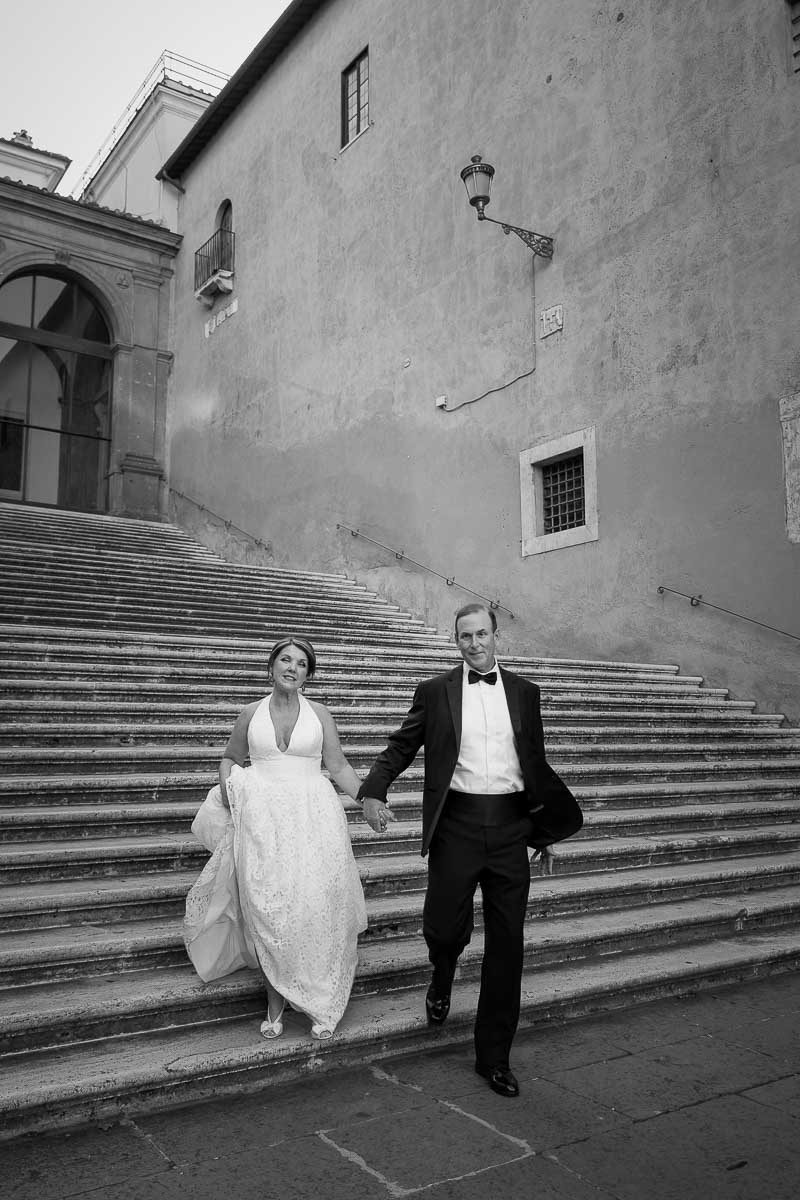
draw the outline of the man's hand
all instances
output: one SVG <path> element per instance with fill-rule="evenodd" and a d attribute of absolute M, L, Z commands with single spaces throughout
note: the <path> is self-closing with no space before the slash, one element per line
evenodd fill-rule
<path fill-rule="evenodd" d="M 533 864 L 538 858 L 538 867 L 540 875 L 552 875 L 555 855 L 552 846 L 547 846 L 535 850 L 531 858 Z"/>
<path fill-rule="evenodd" d="M 379 833 L 386 831 L 388 822 L 396 819 L 386 803 L 372 797 L 365 797 L 363 801 L 363 812 L 365 819 L 374 832 Z"/>

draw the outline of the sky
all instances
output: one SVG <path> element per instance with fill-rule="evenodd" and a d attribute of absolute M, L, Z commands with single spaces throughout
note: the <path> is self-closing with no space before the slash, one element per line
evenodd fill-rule
<path fill-rule="evenodd" d="M 0 136 L 7 138 L 24 127 L 38 148 L 68 156 L 73 162 L 57 190 L 68 195 L 165 49 L 232 75 L 286 7 L 289 0 L 132 0 L 84 0 L 70 6 L 62 0 L 21 0 L 6 14 L 2 39 L 3 69 L 0 73 Z"/>

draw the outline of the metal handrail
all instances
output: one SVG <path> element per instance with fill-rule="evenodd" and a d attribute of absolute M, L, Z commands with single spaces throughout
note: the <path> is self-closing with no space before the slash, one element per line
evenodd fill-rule
<path fill-rule="evenodd" d="M 693 607 L 703 605 L 754 624 L 768 630 L 800 642 L 800 636 L 786 631 L 707 601 L 703 599 L 702 594 L 690 595 L 665 586 L 661 585 L 657 589 L 658 594 L 670 593 L 688 599 Z"/>
<path fill-rule="evenodd" d="M 448 586 L 456 586 L 488 603 L 490 609 L 504 611 L 514 620 L 514 614 L 511 610 L 494 600 L 458 582 L 454 576 L 446 576 L 432 568 L 409 557 L 405 552 L 386 545 L 368 536 L 341 523 L 337 522 L 336 528 L 347 531 L 354 537 L 359 537 L 393 554 L 398 561 L 405 561 L 444 580 Z"/>
<path fill-rule="evenodd" d="M 270 543 L 266 542 L 240 527 L 230 520 L 223 517 L 205 505 L 191 497 L 168 485 L 168 491 L 198 508 L 202 512 L 206 513 L 222 523 L 227 530 L 233 529 L 270 553 L 273 551 Z"/>

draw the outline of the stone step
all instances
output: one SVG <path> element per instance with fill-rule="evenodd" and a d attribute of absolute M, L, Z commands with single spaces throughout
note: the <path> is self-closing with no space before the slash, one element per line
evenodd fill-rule
<path fill-rule="evenodd" d="M 143 585 L 156 583 L 168 590 L 194 585 L 204 591 L 217 586 L 223 580 L 240 595 L 263 595 L 266 585 L 277 595 L 296 600 L 298 591 L 330 601 L 331 596 L 350 599 L 368 598 L 377 594 L 343 574 L 308 571 L 264 565 L 250 566 L 233 563 L 212 554 L 194 558 L 171 546 L 128 550 L 121 546 L 113 548 L 65 547 L 47 554 L 40 543 L 29 548 L 19 545 L 13 546 L 0 536 L 0 550 L 7 565 L 6 579 L 18 587 L 31 583 L 34 578 L 48 588 L 61 584 L 79 589 L 85 587 L 87 574 L 97 574 L 99 586 L 138 594 Z M 386 607 L 399 607 L 386 602 Z"/>
<path fill-rule="evenodd" d="M 247 1000 L 246 987 L 230 999 L 227 1017 L 221 1002 L 219 1020 L 206 1024 L 160 1028 L 14 1055 L 8 1062 L 0 1106 L 0 1119 L 6 1136 L 43 1131 L 91 1120 L 107 1120 L 266 1086 L 316 1070 L 419 1052 L 422 1048 L 471 1041 L 478 984 L 468 968 L 455 980 L 451 1013 L 446 1026 L 432 1034 L 424 1021 L 424 984 L 390 993 L 369 992 L 354 996 L 334 1039 L 326 1043 L 310 1043 L 307 1019 L 289 1012 L 283 1037 L 272 1042 L 259 1038 L 258 1027 L 264 1008 L 263 998 Z M 779 927 L 768 931 L 624 954 L 603 955 L 568 964 L 524 971 L 520 1028 L 529 1028 L 664 997 L 680 995 L 796 968 L 800 960 L 800 932 Z M 130 995 L 117 991 L 118 1009 L 110 988 L 100 1018 L 123 1020 Z M 180 1018 L 182 996 L 168 991 L 153 998 L 156 1010 L 173 1009 Z M 80 1010 L 98 1000 L 94 988 L 84 997 L 75 997 Z M 44 997 L 37 1008 L 42 1017 L 48 1012 Z M 50 1010 L 58 1021 L 60 1011 L 57 1001 Z M 206 985 L 206 999 L 217 985 Z"/>
<path fill-rule="evenodd" d="M 185 833 L 190 827 L 198 806 L 196 801 L 128 805 L 0 807 L 0 842 L 46 842 Z M 750 798 L 732 802 L 714 799 L 703 805 L 695 796 L 687 795 L 682 803 L 637 809 L 631 806 L 611 810 L 603 801 L 589 798 L 582 803 L 587 825 L 593 837 L 645 832 L 656 834 L 681 829 L 732 828 L 761 822 L 800 822 L 800 786 L 798 782 L 795 796 L 790 798 Z M 360 808 L 348 808 L 353 843 L 356 854 L 382 853 L 385 846 L 405 852 L 418 846 L 421 836 L 419 803 L 411 807 L 395 808 L 396 818 L 383 836 L 373 834 L 362 819 Z"/>
<path fill-rule="evenodd" d="M 212 635 L 224 624 L 233 631 L 251 635 L 256 629 L 263 635 L 265 647 L 286 633 L 286 620 L 269 607 L 261 613 L 256 610 L 238 613 L 221 611 L 218 615 L 204 607 L 133 606 L 129 609 L 112 601 L 87 603 L 79 608 L 68 603 L 62 608 L 54 604 L 40 605 L 32 600 L 15 606 L 4 603 L 5 620 L 18 620 L 21 625 L 47 616 L 50 621 L 67 629 L 90 627 L 150 631 L 162 629 L 183 630 Z M 415 629 L 424 632 L 426 627 L 402 620 L 381 619 L 373 627 L 337 621 L 334 617 L 307 612 L 303 619 L 302 634 L 316 641 L 335 629 L 338 639 L 363 645 L 394 640 L 401 646 Z"/>
<path fill-rule="evenodd" d="M 0 805 L 8 808 L 45 805 L 69 806 L 73 805 L 144 804 L 190 801 L 197 807 L 215 780 L 217 774 L 183 772 L 168 774 L 95 774 L 84 776 L 60 776 L 12 775 L 0 776 Z M 573 791 L 583 806 L 594 804 L 621 807 L 646 805 L 651 807 L 674 803 L 676 799 L 722 800 L 755 797 L 786 799 L 796 796 L 800 788 L 800 778 L 767 778 L 755 775 L 750 777 L 684 781 L 672 780 L 642 783 L 623 781 L 600 785 L 574 786 Z M 420 813 L 421 797 L 418 784 L 400 788 L 401 780 L 391 788 L 390 800 L 394 810 L 416 814 Z"/>
<path fill-rule="evenodd" d="M 186 703 L 196 706 L 199 702 L 227 704 L 230 712 L 237 713 L 245 703 L 264 698 L 269 686 L 265 677 L 249 679 L 240 673 L 223 673 L 212 680 L 185 674 L 150 675 L 146 672 L 115 672 L 111 669 L 88 676 L 52 674 L 42 671 L 3 678 L 0 699 L 6 706 L 29 701 L 64 703 L 73 698 L 104 707 L 108 716 L 107 701 L 129 702 L 133 694 L 141 705 Z M 598 685 L 568 681 L 549 681 L 540 685 L 543 710 L 565 712 L 585 720 L 582 708 L 609 712 L 609 719 L 618 710 L 634 715 L 631 705 L 646 716 L 670 712 L 716 720 L 718 712 L 747 717 L 750 707 L 729 701 L 719 691 L 661 687 L 610 682 Z M 416 681 L 399 674 L 379 679 L 354 679 L 349 685 L 343 680 L 321 678 L 306 686 L 306 695 L 330 706 L 363 711 L 377 706 L 382 712 L 388 705 L 404 716 L 412 701 Z"/>
<path fill-rule="evenodd" d="M 790 741 L 785 747 L 760 753 L 746 744 L 730 750 L 719 743 L 688 743 L 664 747 L 660 758 L 648 758 L 639 746 L 616 743 L 607 745 L 554 745 L 551 740 L 547 758 L 571 786 L 629 781 L 644 782 L 662 780 L 668 773 L 673 779 L 708 779 L 732 774 L 780 776 L 800 775 L 800 756 Z M 165 745 L 33 746 L 0 746 L 0 772 L 7 778 L 14 774 L 36 774 L 40 777 L 116 773 L 169 773 L 177 765 L 179 770 L 216 775 L 223 744 L 212 746 Z M 367 770 L 385 744 L 385 740 L 373 743 L 350 743 L 344 747 L 348 758 L 357 772 Z M 400 791 L 419 784 L 423 771 L 421 754 L 395 785 Z"/>
<path fill-rule="evenodd" d="M 424 986 L 388 994 L 354 996 L 334 1039 L 326 1043 L 310 1043 L 306 1020 L 289 1013 L 284 1037 L 268 1043 L 257 1034 L 264 1004 L 244 1015 L 198 1027 L 142 1033 L 17 1056 L 8 1062 L 0 1104 L 0 1121 L 8 1137 L 66 1127 L 92 1120 L 108 1120 L 266 1087 L 317 1070 L 367 1062 L 437 1046 L 470 1042 L 477 995 L 477 982 L 470 978 L 456 980 L 448 1025 L 432 1034 L 424 1019 Z M 558 1021 L 757 978 L 800 965 L 800 934 L 795 930 L 778 930 L 746 938 L 737 937 L 631 955 L 591 959 L 567 966 L 524 972 L 520 1028 L 546 1027 Z"/>
<path fill-rule="evenodd" d="M 65 703 L 72 697 L 86 699 L 94 697 L 108 701 L 128 699 L 134 687 L 140 702 L 151 698 L 161 701 L 184 697 L 196 701 L 200 696 L 238 702 L 239 707 L 264 696 L 265 679 L 248 683 L 235 676 L 228 683 L 203 681 L 192 689 L 185 676 L 172 678 L 152 677 L 145 672 L 125 675 L 111 672 L 108 679 L 72 677 L 7 677 L 0 681 L 0 696 L 7 698 L 58 698 Z M 620 707 L 628 710 L 638 699 L 647 710 L 714 715 L 719 710 L 740 715 L 753 710 L 753 702 L 728 700 L 724 689 L 661 688 L 657 686 L 617 683 L 594 684 L 552 681 L 542 691 L 542 707 L 552 712 L 558 705 L 569 712 L 583 705 L 595 708 L 599 705 L 611 712 Z M 391 684 L 382 679 L 364 679 L 350 685 L 316 682 L 308 695 L 328 704 L 353 700 L 363 705 L 366 701 L 410 705 L 414 688 L 413 680 Z"/>
<path fill-rule="evenodd" d="M 252 683 L 264 689 L 268 643 L 263 643 L 251 654 L 148 654 L 129 647 L 119 651 L 111 645 L 105 653 L 101 645 L 91 652 L 81 642 L 73 655 L 44 647 L 23 657 L 15 656 L 16 647 L 7 645 L 0 651 L 5 673 L 25 677 L 32 673 L 68 679 L 90 670 L 101 677 L 166 680 L 196 679 L 211 683 L 220 678 Z M 327 648 L 317 643 L 318 671 L 314 684 L 347 686 L 350 691 L 364 683 L 380 688 L 384 683 L 400 680 L 413 687 L 421 679 L 459 664 L 450 648 L 433 646 L 426 655 L 398 653 L 394 634 L 384 646 L 377 643 L 366 651 L 354 644 Z M 617 670 L 587 661 L 580 663 L 515 662 L 509 665 L 518 673 L 538 683 L 544 689 L 561 683 L 601 691 L 606 687 L 619 691 L 633 685 L 640 691 L 667 695 L 687 693 L 726 695 L 725 689 L 703 688 L 701 677 L 653 671 L 645 665 L 630 665 Z"/>
<path fill-rule="evenodd" d="M 29 659 L 0 656 L 5 674 L 22 680 L 43 677 L 67 681 L 91 674 L 93 679 L 160 680 L 211 683 L 227 680 L 252 686 L 257 693 L 263 694 L 266 684 L 266 654 L 262 652 L 259 662 L 244 658 L 238 665 L 232 655 L 215 662 L 197 657 L 183 659 L 159 659 L 145 655 L 126 656 L 77 654 L 72 658 L 63 655 L 43 654 Z M 431 657 L 425 662 L 400 660 L 396 648 L 387 652 L 376 646 L 374 655 L 361 655 L 348 661 L 343 651 L 335 659 L 327 658 L 307 688 L 322 692 L 331 686 L 356 697 L 364 685 L 379 691 L 399 682 L 410 695 L 419 679 L 453 668 L 452 656 Z M 724 689 L 702 689 L 700 677 L 670 676 L 630 669 L 616 673 L 591 667 L 540 667 L 535 670 L 528 664 L 513 665 L 517 673 L 536 682 L 546 694 L 556 684 L 619 691 L 634 683 L 641 692 L 667 696 L 684 694 L 719 695 Z"/>
<path fill-rule="evenodd" d="M 265 580 L 279 588 L 292 583 L 313 589 L 338 590 L 344 593 L 368 593 L 368 588 L 340 573 L 315 571 L 271 565 L 230 562 L 203 547 L 188 536 L 184 541 L 149 539 L 140 539 L 129 542 L 127 538 L 90 542 L 83 544 L 65 542 L 54 544 L 38 533 L 23 541 L 8 538 L 0 529 L 0 552 L 18 578 L 31 578 L 40 567 L 44 572 L 65 570 L 73 575 L 90 570 L 101 572 L 107 570 L 119 573 L 121 578 L 136 572 L 160 570 L 174 578 L 191 577 L 206 580 L 217 578 L 224 571 L 231 580 L 245 584 Z"/>
<path fill-rule="evenodd" d="M 62 557 L 43 558 L 41 548 L 11 550 L 0 541 L 8 576 L 17 587 L 29 586 L 33 575 L 44 591 L 63 587 L 85 589 L 87 572 L 100 573 L 99 586 L 105 591 L 114 590 L 139 595 L 155 583 L 167 593 L 190 588 L 205 590 L 218 586 L 223 579 L 232 592 L 232 598 L 263 596 L 267 585 L 271 595 L 296 605 L 299 591 L 329 607 L 336 599 L 350 603 L 371 603 L 391 611 L 400 611 L 399 606 L 380 599 L 361 585 L 342 575 L 330 575 L 265 567 L 240 569 L 237 565 L 212 555 L 195 561 L 172 555 L 155 556 L 117 552 L 73 552 Z"/>
<path fill-rule="evenodd" d="M 17 648 L 49 658 L 57 655 L 103 660 L 117 654 L 135 661 L 141 658 L 189 660 L 198 658 L 213 663 L 230 659 L 251 667 L 264 657 L 264 640 L 215 636 L 210 638 L 124 631 L 65 630 L 49 625 L 21 627 L 17 624 L 0 624 L 0 650 Z M 588 671 L 599 674 L 626 677 L 630 674 L 663 677 L 677 676 L 681 673 L 676 665 L 591 659 L 523 657 L 505 655 L 502 662 L 515 670 L 531 671 L 534 675 L 549 671 L 559 674 Z M 429 664 L 433 670 L 440 663 L 443 670 L 459 661 L 450 635 L 427 634 L 410 642 L 403 650 L 402 660 L 419 664 L 419 676 L 423 678 L 423 666 Z M 376 658 L 397 658 L 393 647 L 370 647 L 369 653 L 334 641 L 318 642 L 316 648 L 324 658 L 322 670 L 328 661 L 340 659 L 343 665 L 374 669 Z M 701 677 L 689 677 L 699 683 Z"/>
<path fill-rule="evenodd" d="M 210 556 L 210 552 L 186 532 L 174 525 L 132 518 L 72 512 L 56 508 L 39 507 L 35 508 L 0 501 L 0 535 L 3 545 L 29 547 L 35 543 L 60 553 L 81 543 L 97 545 L 107 542 L 114 545 L 119 544 L 129 549 L 137 544 L 176 548 L 178 554 L 194 551 L 203 556 Z"/>
<path fill-rule="evenodd" d="M 581 874 L 562 873 L 558 860 L 554 876 L 534 878 L 528 909 L 530 919 L 623 908 L 679 899 L 740 893 L 746 903 L 746 893 L 800 883 L 800 853 L 796 850 L 781 854 L 757 855 L 615 870 L 588 872 Z M 119 923 L 183 917 L 186 894 L 197 877 L 197 871 L 169 872 L 143 875 L 7 885 L 0 890 L 0 933 L 15 933 L 89 925 L 95 930 Z M 425 873 L 419 875 L 419 890 L 382 895 L 373 890 L 369 897 L 371 928 L 379 927 L 388 936 L 408 935 L 419 931 Z M 480 896 L 478 892 L 475 911 L 480 911 Z"/>
<path fill-rule="evenodd" d="M 36 950 L 22 936 L 0 936 L 0 978 L 11 985 L 6 995 L 0 994 L 0 1053 L 9 1054 L 153 1029 L 207 1023 L 263 1003 L 263 978 L 259 971 L 244 970 L 211 986 L 202 984 L 187 959 L 178 920 L 119 925 L 83 938 L 69 938 L 63 930 L 33 936 Z M 534 973 L 563 963 L 642 952 L 665 945 L 685 945 L 741 935 L 748 938 L 795 923 L 800 913 L 800 886 L 789 886 L 749 895 L 744 907 L 739 896 L 692 899 L 560 919 L 556 916 L 526 927 L 525 966 Z M 353 995 L 391 991 L 422 985 L 431 974 L 424 940 L 419 935 L 388 940 L 361 940 Z M 459 963 L 459 979 L 475 979 L 479 974 L 483 946 L 482 927 L 478 925 Z M 49 979 L 36 977 L 42 968 L 49 969 Z"/>
<path fill-rule="evenodd" d="M 559 848 L 556 870 L 576 872 L 636 868 L 649 864 L 661 864 L 791 851 L 800 845 L 800 823 L 764 822 L 757 826 L 690 829 L 651 834 L 646 824 L 637 826 L 638 833 L 615 834 L 613 821 L 598 821 L 598 836 L 588 829 Z M 0 883 L 13 886 L 31 882 L 119 877 L 168 871 L 200 871 L 208 855 L 190 833 L 175 833 L 137 837 L 92 837 L 60 842 L 13 841 L 0 846 Z M 401 830 L 379 842 L 354 839 L 363 886 L 367 894 L 393 892 L 404 887 L 417 891 L 423 884 L 427 865 L 417 852 L 418 838 L 403 840 Z M 365 844 L 371 853 L 358 853 Z"/>
<path fill-rule="evenodd" d="M 67 706 L 39 701 L 0 701 L 0 745 L 111 745 L 149 743 L 225 745 L 239 709 L 233 703 L 216 713 L 206 707 L 161 706 L 160 710 L 129 702 L 123 710 L 115 707 L 113 720 L 102 720 L 107 711 L 102 704 L 74 702 Z M 713 725 L 687 719 L 681 722 L 633 715 L 630 720 L 604 724 L 600 713 L 592 723 L 564 725 L 557 715 L 543 714 L 547 745 L 571 744 L 599 745 L 625 741 L 630 747 L 689 743 L 693 738 L 726 746 L 734 737 L 739 748 L 747 745 L 751 752 L 773 749 L 800 748 L 800 732 L 789 726 L 778 727 L 756 721 L 719 721 Z M 356 709 L 332 703 L 329 707 L 344 743 L 350 740 L 383 740 L 402 722 L 406 710 L 400 706 Z"/>
<path fill-rule="evenodd" d="M 43 587 L 18 589 L 0 583 L 0 607 L 8 620 L 31 620 L 41 613 L 55 624 L 86 618 L 86 625 L 107 615 L 118 621 L 129 617 L 143 618 L 154 627 L 166 619 L 178 623 L 185 618 L 219 623 L 223 626 L 286 630 L 316 628 L 321 631 L 333 630 L 339 638 L 350 628 L 368 631 L 371 626 L 389 631 L 396 628 L 406 633 L 427 629 L 423 621 L 372 599 L 342 603 L 303 597 L 276 597 L 262 590 L 257 598 L 233 595 L 224 583 L 215 584 L 210 598 L 189 585 L 181 591 L 167 588 L 155 581 L 149 588 L 143 586 L 141 593 L 100 586 L 84 591 L 63 586 L 48 590 Z M 158 602 L 153 601 L 153 588 L 158 589 Z"/>
<path fill-rule="evenodd" d="M 116 712 L 113 720 L 102 720 L 103 706 L 84 706 L 81 721 L 71 705 L 67 715 L 61 706 L 20 711 L 19 705 L 0 701 L 0 746 L 95 746 L 118 745 L 216 746 L 221 750 L 228 738 L 238 709 L 234 706 L 223 716 L 214 717 L 184 712 L 181 720 L 168 720 L 140 707 L 134 719 Z M 683 724 L 653 720 L 627 724 L 566 725 L 549 717 L 543 720 L 548 748 L 558 753 L 577 745 L 605 753 L 618 744 L 626 755 L 641 753 L 643 749 L 678 744 L 692 754 L 699 747 L 713 746 L 735 755 L 742 754 L 800 752 L 800 730 L 788 726 L 780 728 L 762 724 L 701 724 L 687 720 Z M 343 741 L 384 743 L 388 735 L 401 723 L 406 711 L 399 706 L 387 711 L 369 709 L 357 714 L 342 705 L 329 706 Z"/>

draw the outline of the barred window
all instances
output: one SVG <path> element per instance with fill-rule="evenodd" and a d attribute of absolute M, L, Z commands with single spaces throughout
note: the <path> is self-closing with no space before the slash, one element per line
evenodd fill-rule
<path fill-rule="evenodd" d="M 793 69 L 795 73 L 800 73 L 800 0 L 788 0 L 790 35 L 790 51 L 792 59 Z"/>
<path fill-rule="evenodd" d="M 523 557 L 585 544 L 598 540 L 597 463 L 595 427 L 587 428 L 542 441 L 520 453 L 521 551 Z"/>
<path fill-rule="evenodd" d="M 583 450 L 569 457 L 542 465 L 543 517 L 543 533 L 549 534 L 584 525 L 584 481 Z"/>
<path fill-rule="evenodd" d="M 341 89 L 341 111 L 342 117 L 341 146 L 344 147 L 369 126 L 369 56 L 367 47 L 342 74 Z"/>

